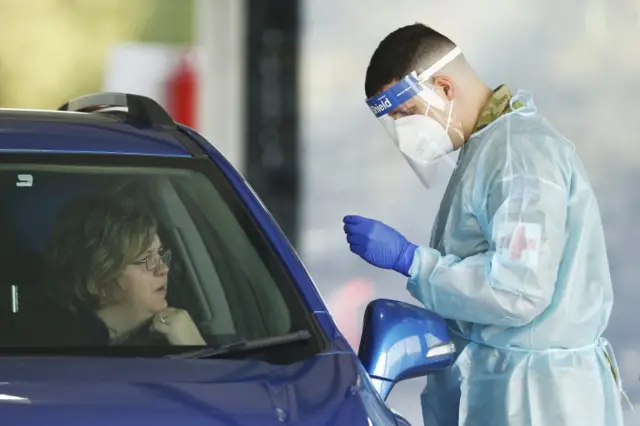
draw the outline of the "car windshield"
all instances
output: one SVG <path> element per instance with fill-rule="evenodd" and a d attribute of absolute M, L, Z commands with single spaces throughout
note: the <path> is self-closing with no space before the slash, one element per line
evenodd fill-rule
<path fill-rule="evenodd" d="M 0 251 L 0 354 L 20 354 L 128 356 L 161 356 L 184 353 L 202 347 L 226 347 L 253 341 L 270 342 L 270 338 L 304 332 L 305 339 L 274 340 L 275 344 L 259 344 L 254 351 L 222 351 L 232 357 L 256 356 L 275 362 L 296 361 L 322 350 L 323 341 L 317 325 L 289 274 L 252 216 L 223 174 L 211 161 L 205 159 L 126 156 L 38 155 L 3 155 L 0 165 Z"/>

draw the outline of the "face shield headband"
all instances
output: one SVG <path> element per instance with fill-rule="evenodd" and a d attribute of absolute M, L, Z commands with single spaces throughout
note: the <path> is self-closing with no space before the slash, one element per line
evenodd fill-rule
<path fill-rule="evenodd" d="M 367 104 L 376 117 L 380 118 L 395 110 L 408 101 L 423 92 L 423 96 L 429 98 L 426 102 L 431 102 L 433 107 L 444 107 L 444 101 L 437 96 L 432 90 L 424 85 L 434 74 L 443 68 L 461 54 L 461 50 L 457 46 L 453 50 L 418 75 L 416 72 L 411 73 L 383 92 L 366 100 Z M 428 96 L 431 94 L 435 96 Z"/>

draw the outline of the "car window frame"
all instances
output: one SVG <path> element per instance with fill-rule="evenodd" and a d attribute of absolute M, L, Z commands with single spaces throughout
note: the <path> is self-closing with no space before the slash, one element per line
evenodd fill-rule
<path fill-rule="evenodd" d="M 296 323 L 292 318 L 302 318 L 312 336 L 308 344 L 313 348 L 308 352 L 315 355 L 325 352 L 329 344 L 329 340 L 300 288 L 298 283 L 260 224 L 242 198 L 216 162 L 209 158 L 197 157 L 172 157 L 147 155 L 63 153 L 0 153 L 0 162 L 5 165 L 16 164 L 24 164 L 62 166 L 124 168 L 138 167 L 143 168 L 161 168 L 165 167 L 192 170 L 203 174 L 220 193 L 237 219 L 252 245 L 254 245 L 266 267 L 273 275 L 281 290 L 288 306 L 291 311 L 292 323 Z M 0 346 L 0 354 L 5 353 L 8 348 Z M 21 348 L 14 348 L 19 352 Z"/>

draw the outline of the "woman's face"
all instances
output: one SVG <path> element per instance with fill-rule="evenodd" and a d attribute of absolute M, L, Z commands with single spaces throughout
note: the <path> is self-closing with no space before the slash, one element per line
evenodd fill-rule
<path fill-rule="evenodd" d="M 161 259 L 162 247 L 159 237 L 155 235 L 152 243 L 148 249 L 136 259 L 135 263 L 126 266 L 117 280 L 117 287 L 114 296 L 117 304 L 126 305 L 132 309 L 138 317 L 148 318 L 167 308 L 166 296 L 169 267 Z M 148 270 L 146 259 L 150 265 L 156 264 L 152 270 Z"/>

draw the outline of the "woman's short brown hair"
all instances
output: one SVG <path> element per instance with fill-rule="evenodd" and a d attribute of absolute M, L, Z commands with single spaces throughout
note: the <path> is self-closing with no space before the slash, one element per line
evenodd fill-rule
<path fill-rule="evenodd" d="M 82 197 L 69 204 L 58 214 L 46 256 L 46 273 L 43 278 L 49 293 L 68 307 L 75 308 L 80 304 L 95 310 L 103 304 L 106 296 L 117 278 L 126 266 L 134 262 L 150 246 L 157 231 L 157 222 L 151 213 L 137 204 L 135 200 L 116 195 L 92 195 Z"/>

